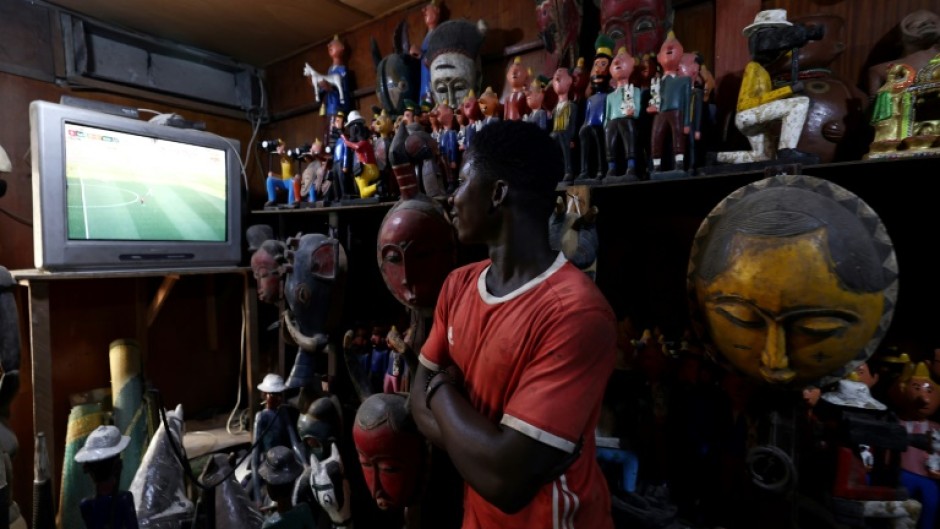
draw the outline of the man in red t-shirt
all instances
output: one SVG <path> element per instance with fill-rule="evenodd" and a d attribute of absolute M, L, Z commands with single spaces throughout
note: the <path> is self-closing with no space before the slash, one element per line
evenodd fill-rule
<path fill-rule="evenodd" d="M 433 326 L 421 353 L 420 363 L 411 392 L 412 413 L 424 435 L 447 452 L 466 483 L 463 528 L 612 528 L 609 492 L 595 458 L 595 430 L 604 389 L 614 365 L 616 324 L 612 309 L 591 280 L 548 246 L 548 222 L 555 200 L 555 187 L 563 170 L 561 155 L 548 134 L 532 123 L 504 120 L 487 126 L 476 134 L 460 173 L 461 185 L 450 200 L 460 242 L 487 244 L 490 259 L 457 269 L 446 279 L 437 304 Z"/>

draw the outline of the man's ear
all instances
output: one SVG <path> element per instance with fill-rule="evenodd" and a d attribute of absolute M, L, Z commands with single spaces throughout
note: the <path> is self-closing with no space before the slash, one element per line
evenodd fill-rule
<path fill-rule="evenodd" d="M 497 180 L 494 185 L 491 198 L 492 205 L 494 209 L 502 204 L 506 199 L 509 191 L 509 187 L 507 182 L 503 180 Z"/>

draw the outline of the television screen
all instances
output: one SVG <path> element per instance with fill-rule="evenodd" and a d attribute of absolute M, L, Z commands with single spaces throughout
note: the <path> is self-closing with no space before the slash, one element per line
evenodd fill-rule
<path fill-rule="evenodd" d="M 67 183 L 68 239 L 73 240 L 226 241 L 226 154 L 224 150 L 65 122 L 65 167 Z"/>
<path fill-rule="evenodd" d="M 35 267 L 50 270 L 71 270 L 216 267 L 237 265 L 241 262 L 242 174 L 238 142 L 206 131 L 183 129 L 71 105 L 35 101 L 30 104 Z"/>

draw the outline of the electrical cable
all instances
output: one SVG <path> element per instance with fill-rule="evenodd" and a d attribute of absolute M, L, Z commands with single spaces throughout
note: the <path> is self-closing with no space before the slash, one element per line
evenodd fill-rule
<path fill-rule="evenodd" d="M 30 227 L 34 226 L 33 225 L 32 221 L 29 220 L 14 213 L 9 211 L 2 207 L 0 207 L 0 213 L 1 213 L 20 223 Z"/>
<path fill-rule="evenodd" d="M 246 360 L 247 324 L 247 312 L 246 301 L 243 299 L 241 314 L 242 319 L 241 326 L 240 353 L 240 362 L 237 387 L 237 399 L 235 405 L 226 422 L 226 432 L 233 436 L 234 434 L 231 428 L 233 418 L 238 411 L 241 403 L 242 395 L 242 376 L 243 378 Z M 240 427 L 240 432 L 245 430 Z M 241 421 L 238 422 L 241 426 Z"/>

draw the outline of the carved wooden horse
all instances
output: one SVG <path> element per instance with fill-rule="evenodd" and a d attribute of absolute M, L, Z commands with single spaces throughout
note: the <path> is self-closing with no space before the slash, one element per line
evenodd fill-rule
<path fill-rule="evenodd" d="M 345 97 L 341 75 L 337 73 L 328 74 L 324 74 L 317 71 L 307 63 L 305 63 L 304 70 L 304 75 L 311 78 L 311 82 L 314 88 L 316 102 L 319 103 L 321 101 L 320 94 L 318 87 L 321 81 L 325 81 L 335 87 L 339 94 L 341 104 L 345 104 Z"/>

